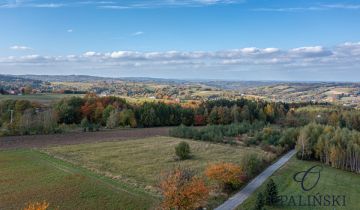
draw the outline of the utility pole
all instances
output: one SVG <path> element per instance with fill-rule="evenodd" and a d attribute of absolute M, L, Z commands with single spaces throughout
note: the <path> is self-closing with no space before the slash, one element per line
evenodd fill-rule
<path fill-rule="evenodd" d="M 10 110 L 11 116 L 10 124 L 14 123 L 13 122 L 13 114 L 14 110 Z"/>

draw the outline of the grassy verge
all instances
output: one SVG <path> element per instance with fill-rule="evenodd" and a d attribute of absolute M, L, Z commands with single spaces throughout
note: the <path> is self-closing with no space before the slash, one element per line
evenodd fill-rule
<path fill-rule="evenodd" d="M 66 162 L 51 157 L 43 153 L 32 150 L 8 150 L 6 151 L 0 151 L 0 209 L 21 209 L 27 202 L 34 201 L 46 201 L 50 203 L 50 208 L 69 209 L 151 209 L 159 202 L 159 198 L 139 189 L 135 189 L 125 184 L 94 173 L 82 168 L 76 167 Z"/>
<path fill-rule="evenodd" d="M 300 195 L 305 196 L 310 195 L 314 195 L 318 193 L 322 195 L 326 194 L 335 195 L 345 195 L 346 199 L 346 207 L 318 206 L 317 207 L 311 206 L 306 207 L 304 206 L 284 206 L 272 207 L 266 206 L 267 210 L 277 209 L 292 210 L 334 209 L 342 210 L 356 210 L 360 209 L 360 204 L 358 199 L 360 196 L 360 175 L 353 173 L 340 170 L 325 166 L 321 172 L 319 181 L 315 188 L 308 192 L 304 192 L 301 188 L 299 183 L 294 181 L 293 177 L 295 173 L 306 170 L 315 165 L 320 164 L 317 162 L 313 162 L 297 160 L 296 158 L 292 158 L 291 160 L 271 177 L 278 185 L 279 191 L 279 195 Z M 264 190 L 266 182 L 261 187 L 238 208 L 240 210 L 252 210 L 255 204 L 257 193 Z"/>

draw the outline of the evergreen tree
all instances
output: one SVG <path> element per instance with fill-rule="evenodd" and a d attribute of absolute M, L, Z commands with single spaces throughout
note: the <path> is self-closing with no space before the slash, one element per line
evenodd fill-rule
<path fill-rule="evenodd" d="M 270 179 L 266 186 L 265 193 L 265 203 L 268 205 L 273 205 L 277 204 L 279 200 L 278 195 L 278 191 L 276 183 L 272 180 L 274 179 Z"/>
<path fill-rule="evenodd" d="M 265 200 L 264 196 L 262 192 L 261 192 L 257 194 L 257 197 L 255 205 L 254 210 L 263 210 L 263 208 L 265 204 Z"/>

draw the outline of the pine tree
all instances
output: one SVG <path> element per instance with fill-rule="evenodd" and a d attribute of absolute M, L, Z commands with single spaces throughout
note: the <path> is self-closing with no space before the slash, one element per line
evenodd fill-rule
<path fill-rule="evenodd" d="M 273 205 L 277 204 L 279 200 L 278 195 L 278 191 L 276 183 L 272 180 L 274 179 L 270 179 L 268 183 L 267 184 L 265 191 L 265 203 L 268 205 Z"/>
<path fill-rule="evenodd" d="M 262 192 L 261 192 L 257 194 L 257 198 L 256 203 L 254 209 L 255 210 L 263 210 L 264 204 L 265 206 L 265 201 L 264 196 Z"/>

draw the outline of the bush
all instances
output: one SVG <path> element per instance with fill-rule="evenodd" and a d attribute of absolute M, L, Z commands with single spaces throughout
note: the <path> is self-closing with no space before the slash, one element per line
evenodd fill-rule
<path fill-rule="evenodd" d="M 27 204 L 27 206 L 23 209 L 26 210 L 44 210 L 48 209 L 49 205 L 49 203 L 48 203 L 44 201 L 45 202 L 39 203 L 40 202 L 32 203 Z"/>
<path fill-rule="evenodd" d="M 189 144 L 185 142 L 180 142 L 175 148 L 176 155 L 178 156 L 180 160 L 182 160 L 189 159 L 190 157 L 190 153 L 191 153 Z"/>
<path fill-rule="evenodd" d="M 241 161 L 241 165 L 244 166 L 244 171 L 247 177 L 249 178 L 254 176 L 258 174 L 264 167 L 264 161 L 257 154 L 253 153 L 248 153 L 243 157 Z"/>
<path fill-rule="evenodd" d="M 239 188 L 241 184 L 245 181 L 246 177 L 244 175 L 243 169 L 239 166 L 232 163 L 216 163 L 218 164 L 209 165 L 205 171 L 205 175 L 211 180 L 212 180 L 216 182 L 221 186 L 224 191 L 232 191 Z"/>
<path fill-rule="evenodd" d="M 198 209 L 206 204 L 207 199 L 209 194 L 209 190 L 205 184 L 204 180 L 200 178 L 193 176 L 193 173 L 187 170 L 177 169 L 169 173 L 164 176 L 160 184 L 160 188 L 163 194 L 162 209 Z"/>

